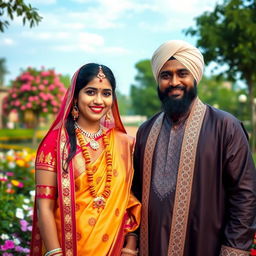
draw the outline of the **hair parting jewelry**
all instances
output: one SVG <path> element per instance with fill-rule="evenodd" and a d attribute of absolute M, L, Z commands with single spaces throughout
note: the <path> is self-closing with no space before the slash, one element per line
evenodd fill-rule
<path fill-rule="evenodd" d="M 99 79 L 101 83 L 103 79 L 106 78 L 105 74 L 104 73 L 101 65 L 99 65 L 99 70 L 97 76 Z"/>
<path fill-rule="evenodd" d="M 76 104 L 75 104 L 72 109 L 71 114 L 75 122 L 78 118 L 79 116 L 79 110 Z"/>
<path fill-rule="evenodd" d="M 103 132 L 103 144 L 105 148 L 106 164 L 106 177 L 105 186 L 103 191 L 101 195 L 97 195 L 96 189 L 94 185 L 94 171 L 91 165 L 91 160 L 90 155 L 86 146 L 86 143 L 83 137 L 81 130 L 77 127 L 75 130 L 79 143 L 81 147 L 83 156 L 85 160 L 86 166 L 86 170 L 87 180 L 89 184 L 89 190 L 91 195 L 94 199 L 93 206 L 93 208 L 97 208 L 97 210 L 104 209 L 106 202 L 107 198 L 109 197 L 111 192 L 112 170 L 112 156 L 110 152 L 109 145 L 109 140 L 105 132 Z"/>

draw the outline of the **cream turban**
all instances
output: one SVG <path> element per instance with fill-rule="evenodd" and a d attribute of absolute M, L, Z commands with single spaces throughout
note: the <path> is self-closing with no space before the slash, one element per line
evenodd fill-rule
<path fill-rule="evenodd" d="M 170 40 L 160 46 L 154 53 L 151 61 L 152 69 L 154 76 L 157 82 L 159 73 L 161 69 L 166 62 L 170 57 L 174 57 L 176 59 L 186 67 L 192 74 L 198 84 L 202 77 L 203 73 L 204 65 L 204 61 L 203 57 L 201 53 L 197 48 L 186 42 L 181 40 Z"/>

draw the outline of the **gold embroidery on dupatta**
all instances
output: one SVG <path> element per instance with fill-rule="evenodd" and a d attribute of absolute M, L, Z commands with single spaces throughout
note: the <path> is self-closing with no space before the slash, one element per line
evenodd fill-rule
<path fill-rule="evenodd" d="M 142 210 L 141 223 L 140 238 L 141 236 L 140 243 L 140 253 L 142 256 L 146 256 L 149 254 L 148 251 L 148 212 L 149 194 L 151 179 L 151 174 L 152 164 L 153 154 L 156 143 L 157 138 L 159 134 L 162 125 L 164 114 L 165 113 L 161 113 L 156 120 L 153 125 L 148 136 L 147 142 L 145 148 L 144 158 L 143 163 L 143 172 L 142 203 Z"/>
<path fill-rule="evenodd" d="M 183 140 L 180 158 L 175 196 L 173 213 L 169 243 L 168 250 L 168 256 L 178 256 L 183 255 L 186 234 L 189 209 L 192 188 L 194 169 L 197 146 L 200 132 L 202 124 L 206 109 L 206 106 L 197 98 L 193 106 L 186 125 Z"/>
<path fill-rule="evenodd" d="M 65 242 L 63 246 L 64 247 L 65 255 L 68 256 L 73 256 L 73 247 L 74 249 L 73 237 L 72 235 L 74 231 L 73 229 L 72 216 L 71 198 L 70 183 L 71 178 L 70 175 L 70 170 L 66 173 L 62 172 L 61 176 L 61 184 L 62 184 L 61 188 L 61 192 L 63 199 L 63 206 L 64 222 Z M 62 132 L 61 136 L 60 149 L 62 153 L 63 151 L 63 159 L 60 161 L 64 161 L 67 159 L 68 151 L 67 153 L 67 148 L 65 146 L 66 139 L 63 129 Z"/>
<path fill-rule="evenodd" d="M 233 248 L 226 246 L 222 246 L 221 249 L 220 256 L 249 256 L 250 254 L 250 252 L 249 251 L 245 251 Z"/>

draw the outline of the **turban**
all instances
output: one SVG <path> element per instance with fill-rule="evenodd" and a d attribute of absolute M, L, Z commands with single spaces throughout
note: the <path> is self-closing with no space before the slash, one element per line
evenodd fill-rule
<path fill-rule="evenodd" d="M 197 48 L 186 42 L 181 40 L 170 40 L 161 45 L 154 53 L 152 57 L 151 62 L 153 74 L 157 82 L 159 73 L 164 64 L 172 57 L 176 59 L 188 69 L 191 73 L 198 84 L 202 77 L 203 73 L 204 65 L 204 61 L 203 57 L 201 53 Z"/>

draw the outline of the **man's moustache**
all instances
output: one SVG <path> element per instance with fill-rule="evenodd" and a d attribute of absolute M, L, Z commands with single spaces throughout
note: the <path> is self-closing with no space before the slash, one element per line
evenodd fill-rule
<path fill-rule="evenodd" d="M 176 85 L 178 86 L 169 86 L 169 87 L 165 89 L 165 94 L 167 94 L 173 90 L 177 89 L 184 90 L 185 90 L 185 86 L 181 85 Z"/>

